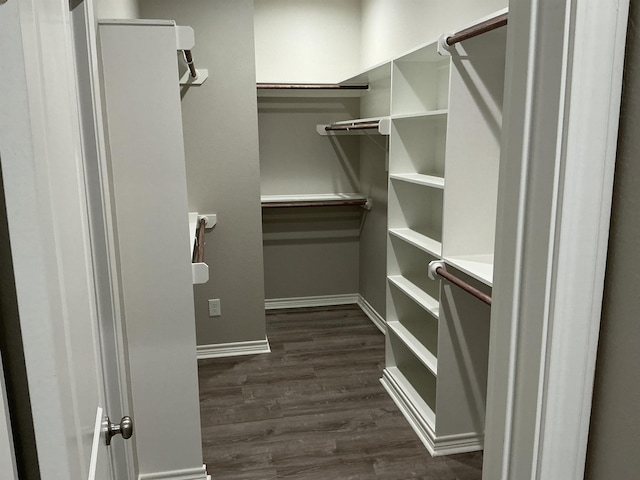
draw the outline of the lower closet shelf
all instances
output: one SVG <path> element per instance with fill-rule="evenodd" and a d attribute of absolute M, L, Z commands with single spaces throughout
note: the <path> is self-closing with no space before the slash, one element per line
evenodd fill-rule
<path fill-rule="evenodd" d="M 445 257 L 444 261 L 492 288 L 493 276 L 493 269 L 494 255 L 490 254 L 478 255 L 450 256 Z"/>
<path fill-rule="evenodd" d="M 436 356 L 416 339 L 412 333 L 398 321 L 388 321 L 387 326 L 424 365 L 426 367 L 432 372 L 434 376 L 437 376 L 437 360 Z"/>
<path fill-rule="evenodd" d="M 310 207 L 343 206 L 360 206 L 370 210 L 371 202 L 366 196 L 356 193 L 332 193 L 330 194 L 307 194 L 285 195 L 265 195 L 261 196 L 261 207 L 263 208 Z"/>
<path fill-rule="evenodd" d="M 440 257 L 442 253 L 442 243 L 408 228 L 395 228 L 389 229 L 389 233 L 422 250 L 436 257 Z"/>
<path fill-rule="evenodd" d="M 431 443 L 435 437 L 435 433 L 436 417 L 434 412 L 403 374 L 398 367 L 386 367 L 383 372 L 381 382 L 400 410 L 404 413 L 406 418 L 410 421 L 411 425 L 424 443 Z"/>
<path fill-rule="evenodd" d="M 439 316 L 439 302 L 435 299 L 426 293 L 412 282 L 401 275 L 388 276 L 389 282 L 400 290 L 436 318 Z"/>

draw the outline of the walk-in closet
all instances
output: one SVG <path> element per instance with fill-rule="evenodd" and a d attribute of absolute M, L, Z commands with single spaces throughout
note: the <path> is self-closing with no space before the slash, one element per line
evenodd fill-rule
<path fill-rule="evenodd" d="M 0 86 L 10 84 L 15 99 L 30 108 L 34 163 L 3 165 L 10 233 L 16 231 L 16 184 L 51 218 L 46 238 L 31 250 L 57 260 L 34 272 L 35 296 L 46 298 L 59 332 L 44 351 L 56 357 L 47 371 L 32 356 L 45 337 L 25 328 L 25 364 L 31 388 L 53 378 L 62 405 L 60 419 L 74 431 L 56 450 L 59 457 L 81 458 L 74 470 L 91 479 L 393 479 L 571 478 L 583 471 L 604 276 L 626 11 L 608 4 L 599 15 L 573 1 L 546 8 L 505 0 L 78 0 L 63 8 L 60 40 L 46 45 L 28 29 L 33 16 L 7 2 L 0 5 L 22 20 L 17 62 L 25 64 L 23 88 L 0 72 Z M 32 415 L 37 438 L 43 404 L 34 389 L 33 404 L 20 413 Z M 583 25 L 597 24 L 610 33 L 594 43 Z M 53 64 L 70 66 L 62 75 L 51 75 Z M 16 269 L 16 305 L 24 303 Z M 16 135 L 12 152 L 25 142 Z"/>

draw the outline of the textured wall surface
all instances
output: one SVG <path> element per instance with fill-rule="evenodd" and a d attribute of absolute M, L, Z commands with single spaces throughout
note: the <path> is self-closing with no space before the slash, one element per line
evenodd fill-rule
<path fill-rule="evenodd" d="M 631 1 L 618 151 L 615 176 L 610 238 L 603 308 L 586 470 L 585 478 L 590 480 L 626 479 L 637 478 L 640 464 L 637 448 L 640 443 L 640 416 L 637 409 L 640 404 L 640 325 L 638 313 L 640 309 L 640 253 L 638 241 L 640 237 L 640 162 L 638 156 L 640 141 L 637 131 L 640 118 L 640 4 Z"/>

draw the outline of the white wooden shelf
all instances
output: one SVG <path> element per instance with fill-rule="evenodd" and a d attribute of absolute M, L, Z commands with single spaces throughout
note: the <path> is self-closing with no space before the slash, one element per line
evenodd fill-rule
<path fill-rule="evenodd" d="M 388 277 L 389 282 L 396 287 L 420 306 L 426 311 L 436 318 L 439 316 L 439 302 L 408 279 L 400 275 L 393 275 Z"/>
<path fill-rule="evenodd" d="M 261 195 L 261 204 L 263 208 L 294 207 L 317 206 L 361 206 L 366 208 L 370 208 L 370 200 L 364 195 L 357 193 L 332 193 L 328 194 L 306 194 L 284 195 Z"/>
<path fill-rule="evenodd" d="M 422 363 L 422 364 L 432 372 L 434 376 L 437 376 L 437 357 L 428 349 L 399 321 L 388 321 L 387 325 L 393 332 L 405 345 Z"/>
<path fill-rule="evenodd" d="M 444 258 L 445 262 L 451 265 L 483 283 L 491 287 L 493 283 L 493 267 L 494 255 L 490 254 L 485 255 L 473 255 L 446 257 Z"/>
<path fill-rule="evenodd" d="M 441 109 L 437 110 L 423 112 L 412 113 L 400 114 L 395 114 L 391 115 L 391 120 L 415 119 L 435 117 L 446 117 L 448 114 L 448 109 Z"/>
<path fill-rule="evenodd" d="M 445 185 L 445 179 L 441 177 L 436 176 L 413 173 L 407 174 L 390 174 L 390 178 L 398 180 L 416 184 L 439 189 L 444 189 Z"/>
<path fill-rule="evenodd" d="M 436 257 L 440 257 L 442 252 L 442 243 L 408 228 L 395 228 L 393 229 L 389 229 L 389 233 L 414 246 Z"/>
<path fill-rule="evenodd" d="M 294 84 L 290 83 L 286 84 L 278 83 L 258 83 L 256 85 L 258 98 L 269 97 L 292 98 L 332 98 L 359 97 L 368 91 L 368 85 L 364 84 L 349 84 L 345 85 L 339 84 Z"/>
<path fill-rule="evenodd" d="M 398 367 L 389 366 L 384 369 L 381 382 L 394 401 L 403 412 L 411 414 L 406 418 L 411 421 L 412 426 L 427 446 L 430 439 L 435 437 L 436 416 L 433 410 L 421 396 L 403 374 Z M 422 435 L 428 435 L 426 439 Z"/>

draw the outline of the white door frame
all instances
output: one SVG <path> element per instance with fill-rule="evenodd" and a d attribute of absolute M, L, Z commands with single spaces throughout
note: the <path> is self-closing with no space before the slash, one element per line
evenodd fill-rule
<path fill-rule="evenodd" d="M 104 447 L 94 456 L 93 442 L 97 413 L 104 402 L 101 360 L 84 177 L 73 53 L 68 3 L 64 0 L 55 2 L 46 0 L 0 2 L 0 43 L 5 46 L 1 54 L 0 85 L 6 89 L 0 97 L 0 153 L 19 316 L 39 466 L 43 478 L 88 479 L 93 464 L 99 465 L 96 479 L 112 478 Z"/>
<path fill-rule="evenodd" d="M 628 1 L 586 2 L 563 0 L 511 0 L 505 127 L 509 133 L 502 164 L 499 219 L 509 235 L 499 235 L 492 330 L 485 467 L 485 479 L 579 479 L 583 476 L 606 251 L 627 6 Z M 78 222 L 55 204 L 47 205 L 40 197 L 59 174 L 36 166 L 23 177 L 32 189 L 10 225 L 12 237 L 25 241 L 20 248 L 34 259 L 16 266 L 16 284 L 31 281 L 32 301 L 20 321 L 38 321 L 24 337 L 26 358 L 37 359 L 40 366 L 36 381 L 29 380 L 41 470 L 69 473 L 58 478 L 73 478 L 77 460 L 72 447 L 59 439 L 59 429 L 63 428 L 65 408 L 59 401 L 67 379 L 52 377 L 46 367 L 49 362 L 71 362 L 70 352 L 56 350 L 58 334 L 56 319 L 65 315 L 51 315 L 51 309 L 63 310 L 64 289 L 70 286 L 64 278 L 52 278 L 45 267 L 56 254 L 54 232 L 57 222 Z M 35 0 L 21 3 L 24 50 L 43 57 L 38 32 L 61 35 L 60 11 L 65 1 Z M 57 101 L 64 112 L 71 113 L 70 99 L 50 98 L 46 94 L 64 88 L 65 79 L 49 60 L 41 57 L 40 69 L 28 64 L 25 78 L 30 110 L 42 112 L 43 106 Z M 52 134 L 41 130 L 32 138 L 24 138 L 30 159 L 46 156 L 61 145 Z M 53 282 L 60 280 L 63 289 L 51 298 Z M 19 75 L 21 64 L 9 66 Z M 69 44 L 58 45 L 62 54 Z"/>
<path fill-rule="evenodd" d="M 118 295 L 119 289 L 117 270 L 115 236 L 113 230 L 108 168 L 108 164 L 100 80 L 97 29 L 94 0 L 77 0 L 72 15 L 72 25 L 80 24 L 75 33 L 83 37 L 76 40 L 80 55 L 76 52 L 76 71 L 78 78 L 78 108 L 81 118 L 80 124 L 83 150 L 89 221 L 93 253 L 92 257 L 103 362 L 103 372 L 106 400 L 106 411 L 112 421 L 118 421 L 122 416 L 131 414 L 130 392 L 124 339 L 125 335 Z M 114 441 L 109 450 L 115 478 L 134 478 L 136 469 L 136 459 L 133 451 L 134 441 Z"/>
<path fill-rule="evenodd" d="M 583 478 L 589 426 L 608 237 L 628 8 L 628 0 L 587 1 L 569 0 L 514 0 L 510 1 L 503 147 L 501 160 L 498 222 L 492 315 L 484 478 L 488 480 L 505 479 L 577 480 Z"/>
<path fill-rule="evenodd" d="M 6 392 L 5 380 L 3 370 L 2 359 L 0 355 L 0 465 L 2 465 L 2 469 L 0 472 L 0 478 L 3 480 L 18 480 L 18 476 L 12 432 Z"/>

